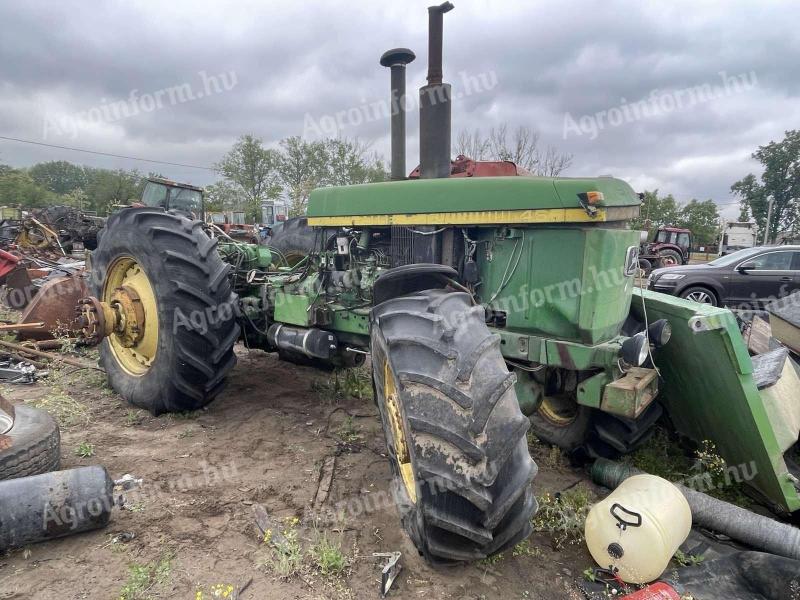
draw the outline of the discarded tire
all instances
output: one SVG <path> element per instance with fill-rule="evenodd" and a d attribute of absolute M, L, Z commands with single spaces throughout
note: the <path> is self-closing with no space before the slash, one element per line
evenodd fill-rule
<path fill-rule="evenodd" d="M 278 250 L 277 254 L 286 266 L 293 266 L 315 250 L 322 241 L 324 230 L 312 228 L 308 223 L 306 217 L 296 217 L 287 220 L 274 227 L 271 235 L 265 242 L 270 249 Z"/>
<path fill-rule="evenodd" d="M 472 305 L 468 293 L 429 290 L 383 302 L 373 310 L 371 341 L 374 386 L 390 456 L 395 496 L 403 526 L 421 554 L 431 563 L 441 565 L 483 559 L 517 544 L 531 533 L 530 519 L 537 507 L 530 485 L 538 470 L 528 452 L 526 434 L 530 423 L 521 412 L 514 388 L 515 376 L 508 372 L 499 348 L 499 339 L 490 333 L 484 321 L 484 308 Z"/>
<path fill-rule="evenodd" d="M 129 348 L 114 333 L 102 341 L 99 348 L 101 366 L 106 370 L 111 386 L 128 401 L 155 414 L 199 409 L 212 401 L 222 391 L 226 376 L 236 363 L 233 348 L 241 332 L 235 318 L 238 300 L 228 276 L 231 267 L 222 261 L 216 250 L 217 240 L 209 238 L 202 229 L 202 223 L 158 208 L 129 208 L 112 215 L 101 232 L 97 250 L 92 255 L 92 294 L 106 303 L 115 287 L 129 280 L 143 287 L 138 296 L 151 298 L 151 316 L 144 320 L 143 337 L 156 336 L 146 351 L 136 346 Z M 137 275 L 126 279 L 135 268 Z"/>
<path fill-rule="evenodd" d="M 11 479 L 44 473 L 58 469 L 60 465 L 60 435 L 57 423 L 49 413 L 20 403 L 13 407 L 14 415 L 13 427 L 0 437 L 0 480 Z"/>
<path fill-rule="evenodd" d="M 113 483 L 104 467 L 90 466 L 74 469 L 41 474 L 29 477 L 0 482 L 0 504 L 3 508 L 0 518 L 0 551 L 103 527 L 109 522 L 113 505 Z"/>

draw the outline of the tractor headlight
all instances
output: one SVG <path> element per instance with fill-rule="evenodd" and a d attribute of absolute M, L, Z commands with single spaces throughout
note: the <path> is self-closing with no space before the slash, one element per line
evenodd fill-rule
<path fill-rule="evenodd" d="M 639 367 L 648 359 L 649 347 L 647 338 L 644 332 L 640 332 L 624 341 L 621 348 L 621 354 L 622 358 L 627 364 Z"/>
<path fill-rule="evenodd" d="M 679 280 L 684 278 L 685 276 L 684 274 L 674 273 L 666 273 L 660 276 L 661 281 L 662 280 Z"/>
<path fill-rule="evenodd" d="M 665 319 L 659 319 L 649 326 L 647 331 L 649 340 L 658 348 L 667 344 L 671 337 L 671 324 Z"/>

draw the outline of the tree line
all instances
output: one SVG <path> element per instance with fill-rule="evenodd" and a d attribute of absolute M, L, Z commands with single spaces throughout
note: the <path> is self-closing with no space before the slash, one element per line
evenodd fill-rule
<path fill-rule="evenodd" d="M 266 147 L 262 140 L 252 135 L 242 135 L 214 167 L 220 176 L 218 181 L 206 187 L 206 200 L 209 210 L 244 210 L 251 221 L 260 219 L 262 201 L 282 199 L 288 203 L 290 216 L 305 213 L 311 189 L 321 187 L 384 181 L 389 177 L 384 159 L 367 144 L 355 139 L 334 138 L 310 141 L 295 136 L 282 139 L 275 148 Z M 27 207 L 66 204 L 106 215 L 114 206 L 139 201 L 146 178 L 161 174 L 120 169 L 114 170 L 78 165 L 65 161 L 48 161 L 24 169 L 0 164 L 0 204 Z M 773 217 L 770 222 L 769 240 L 773 241 L 781 236 L 800 238 L 800 130 L 786 131 L 783 140 L 762 145 L 751 156 L 764 167 L 760 177 L 750 174 L 732 185 L 731 191 L 739 200 L 742 220 L 755 220 L 761 232 L 765 229 L 769 201 L 773 206 Z M 512 131 L 504 124 L 483 133 L 478 129 L 460 131 L 453 150 L 477 160 L 511 160 L 535 175 L 558 176 L 572 164 L 573 156 L 550 146 L 542 147 L 538 132 L 528 127 L 519 127 Z M 645 192 L 640 216 L 631 223 L 634 228 L 655 230 L 664 224 L 692 229 L 697 246 L 714 244 L 719 228 L 718 206 L 711 200 L 692 200 L 683 206 L 670 194 L 661 197 L 658 190 Z"/>

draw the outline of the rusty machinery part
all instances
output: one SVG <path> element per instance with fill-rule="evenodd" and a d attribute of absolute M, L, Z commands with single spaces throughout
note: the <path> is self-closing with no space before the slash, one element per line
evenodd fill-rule
<path fill-rule="evenodd" d="M 78 315 L 77 323 L 80 328 L 81 337 L 89 344 L 96 344 L 113 332 L 113 326 L 115 318 L 114 312 L 110 305 L 102 302 L 93 296 L 80 299 L 75 311 Z"/>
<path fill-rule="evenodd" d="M 416 546 L 429 562 L 443 565 L 486 558 L 515 545 L 531 533 L 530 519 L 537 506 L 530 485 L 538 470 L 528 451 L 526 433 L 530 424 L 521 411 L 514 387 L 515 376 L 508 372 L 498 344 L 484 321 L 484 308 L 472 305 L 470 294 L 440 290 L 427 290 L 385 301 L 373 309 L 371 341 L 374 386 L 388 448 L 396 498 L 403 525 Z"/>
<path fill-rule="evenodd" d="M 107 372 L 111 387 L 131 403 L 154 413 L 195 410 L 209 403 L 223 388 L 225 377 L 235 363 L 233 347 L 241 332 L 233 314 L 239 302 L 229 278 L 230 266 L 224 263 L 215 248 L 217 243 L 205 233 L 202 222 L 155 207 L 126 208 L 109 217 L 107 225 L 100 233 L 97 249 L 92 254 L 92 299 L 81 306 L 86 334 L 95 338 L 105 336 L 99 346 L 100 364 Z"/>
<path fill-rule="evenodd" d="M 60 464 L 60 435 L 57 423 L 49 413 L 24 404 L 14 405 L 0 396 L 0 480 L 39 474 L 58 469 Z"/>

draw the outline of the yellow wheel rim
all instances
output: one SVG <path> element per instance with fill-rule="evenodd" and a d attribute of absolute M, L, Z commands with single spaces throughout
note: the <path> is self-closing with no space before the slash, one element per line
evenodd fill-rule
<path fill-rule="evenodd" d="M 549 396 L 544 396 L 540 404 L 538 410 L 543 417 L 554 424 L 563 427 L 571 424 L 577 418 L 578 408 L 577 404 L 574 399 Z"/>
<path fill-rule="evenodd" d="M 147 275 L 135 259 L 131 257 L 119 257 L 109 266 L 101 300 L 112 307 L 116 316 L 116 322 L 113 330 L 108 339 L 111 350 L 119 365 L 128 373 L 135 376 L 141 376 L 149 370 L 157 353 L 159 330 L 157 303 L 153 288 Z"/>
<path fill-rule="evenodd" d="M 384 397 L 390 425 L 392 432 L 397 463 L 408 496 L 414 504 L 417 500 L 416 483 L 410 456 L 408 440 L 406 435 L 400 408 L 400 403 L 395 380 L 390 368 L 388 360 L 384 360 Z"/>

